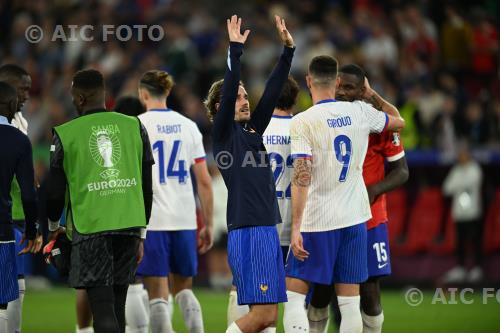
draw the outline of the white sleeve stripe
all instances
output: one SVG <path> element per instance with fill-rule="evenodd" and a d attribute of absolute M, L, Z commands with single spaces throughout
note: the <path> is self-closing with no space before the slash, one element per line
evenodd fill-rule
<path fill-rule="evenodd" d="M 228 48 L 227 63 L 227 65 L 230 71 L 232 71 L 231 65 L 230 54 L 230 48 Z"/>
<path fill-rule="evenodd" d="M 404 157 L 406 152 L 402 151 L 401 152 L 395 155 L 386 157 L 386 160 L 389 162 L 393 162 L 398 160 Z"/>

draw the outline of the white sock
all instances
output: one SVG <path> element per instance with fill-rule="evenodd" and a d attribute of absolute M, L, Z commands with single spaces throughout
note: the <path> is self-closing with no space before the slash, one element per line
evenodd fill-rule
<path fill-rule="evenodd" d="M 361 314 L 363 322 L 363 333 L 381 333 L 382 331 L 382 327 L 384 319 L 384 315 L 382 311 L 379 315 L 373 316 L 369 316 L 363 312 L 361 312 Z"/>
<path fill-rule="evenodd" d="M 79 329 L 77 326 L 76 333 L 94 333 L 93 327 L 87 327 Z"/>
<path fill-rule="evenodd" d="M 161 298 L 157 298 L 150 301 L 150 327 L 152 333 L 173 333 L 173 330 L 171 320 L 169 316 L 168 309 L 168 302 Z"/>
<path fill-rule="evenodd" d="M 13 301 L 8 303 L 7 311 L 8 323 L 8 332 L 21 332 L 22 313 L 22 309 L 25 292 L 26 289 L 25 284 L 25 278 L 21 279 L 18 279 L 19 294 L 19 298 Z"/>
<path fill-rule="evenodd" d="M 126 317 L 126 321 L 129 333 L 148 333 L 149 321 L 149 315 L 147 310 L 143 301 L 143 293 L 144 289 L 142 284 L 133 284 L 128 287 L 127 296 L 125 310 Z"/>
<path fill-rule="evenodd" d="M 329 315 L 328 306 L 323 308 L 316 308 L 310 304 L 308 307 L 307 314 L 309 322 L 309 333 L 325 333 L 328 325 L 328 321 Z"/>
<path fill-rule="evenodd" d="M 144 289 L 144 285 L 143 284 L 143 289 L 141 293 L 141 298 L 148 315 L 148 319 L 150 315 L 150 313 L 149 295 L 146 289 Z M 171 315 L 170 318 L 172 319 Z"/>
<path fill-rule="evenodd" d="M 201 306 L 199 302 L 191 289 L 184 289 L 175 295 L 175 301 L 179 306 L 182 313 L 185 324 L 189 333 L 203 333 L 204 331 L 203 320 L 202 315 Z"/>
<path fill-rule="evenodd" d="M 229 299 L 227 313 L 227 325 L 228 327 L 235 321 L 249 313 L 250 310 L 248 305 L 238 305 L 237 298 L 237 291 L 233 290 L 231 290 L 229 294 Z"/>
<path fill-rule="evenodd" d="M 234 322 L 230 324 L 226 331 L 226 333 L 243 333 L 236 323 L 237 322 Z"/>
<path fill-rule="evenodd" d="M 172 294 L 169 294 L 168 299 L 168 306 L 169 316 L 173 321 L 174 309 L 174 300 Z"/>
<path fill-rule="evenodd" d="M 304 306 L 305 302 L 306 295 L 305 295 L 291 291 L 287 291 L 288 302 L 284 304 L 284 312 L 283 321 L 285 332 L 288 333 L 309 332 L 309 323 L 307 317 L 306 311 Z"/>
<path fill-rule="evenodd" d="M 7 333 L 8 323 L 7 314 L 7 310 L 1 309 L 0 310 L 0 333 Z"/>
<path fill-rule="evenodd" d="M 341 321 L 339 333 L 362 333 L 363 329 L 363 325 L 360 308 L 360 296 L 338 296 L 338 303 L 341 314 Z"/>

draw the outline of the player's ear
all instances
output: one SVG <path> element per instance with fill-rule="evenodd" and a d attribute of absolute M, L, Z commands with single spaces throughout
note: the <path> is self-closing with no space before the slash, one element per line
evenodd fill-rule
<path fill-rule="evenodd" d="M 340 78 L 341 77 L 337 76 L 335 82 L 335 87 L 337 90 L 340 84 Z"/>
<path fill-rule="evenodd" d="M 305 76 L 306 80 L 307 88 L 310 89 L 311 89 L 311 78 L 308 73 L 307 75 L 306 73 L 306 78 Z"/>
<path fill-rule="evenodd" d="M 219 111 L 220 103 L 216 103 L 215 106 L 217 113 Z"/>
<path fill-rule="evenodd" d="M 79 106 L 83 106 L 84 105 L 86 101 L 86 97 L 82 94 L 80 94 L 79 93 L 77 102 Z"/>
<path fill-rule="evenodd" d="M 140 100 L 144 102 L 146 101 L 145 90 L 141 88 L 139 88 L 138 91 L 138 95 Z"/>

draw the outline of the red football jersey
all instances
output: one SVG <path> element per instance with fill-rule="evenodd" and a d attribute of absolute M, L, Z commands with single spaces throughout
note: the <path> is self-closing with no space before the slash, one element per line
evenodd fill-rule
<path fill-rule="evenodd" d="M 396 161 L 404 156 L 404 149 L 398 132 L 385 131 L 380 134 L 371 134 L 369 137 L 369 143 L 363 167 L 363 175 L 366 186 L 376 183 L 382 180 L 385 175 L 384 160 L 390 161 Z M 387 214 L 386 195 L 382 193 L 371 206 L 372 219 L 367 222 L 368 229 L 371 229 L 388 220 Z"/>

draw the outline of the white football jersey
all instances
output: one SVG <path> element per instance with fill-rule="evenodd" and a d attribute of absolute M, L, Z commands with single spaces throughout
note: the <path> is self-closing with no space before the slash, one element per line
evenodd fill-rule
<path fill-rule="evenodd" d="M 197 228 L 195 198 L 190 173 L 190 169 L 193 164 L 202 161 L 206 158 L 202 140 L 202 135 L 194 122 L 171 109 L 154 109 L 138 116 L 147 130 L 155 161 L 152 174 L 153 178 L 153 205 L 148 230 L 193 230 Z"/>
<path fill-rule="evenodd" d="M 327 231 L 346 227 L 365 222 L 371 218 L 370 205 L 362 173 L 364 160 L 367 150 L 369 134 L 373 132 L 378 133 L 382 132 L 387 124 L 388 118 L 386 114 L 378 111 L 368 104 L 360 101 L 352 102 L 343 102 L 332 100 L 326 100 L 318 103 L 307 110 L 295 116 L 292 121 L 290 130 L 292 157 L 310 157 L 312 161 L 312 177 L 300 231 L 309 232 Z"/>
<path fill-rule="evenodd" d="M 293 162 L 291 157 L 290 134 L 290 127 L 292 116 L 273 116 L 263 135 L 263 141 L 269 156 L 275 181 L 276 191 L 280 213 L 282 219 L 282 223 L 277 225 L 280 238 L 280 242 L 282 246 L 286 246 L 290 245 L 291 231 L 291 173 L 293 166 Z"/>

